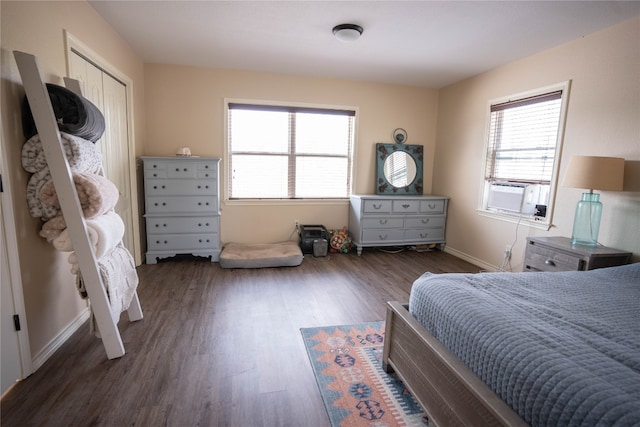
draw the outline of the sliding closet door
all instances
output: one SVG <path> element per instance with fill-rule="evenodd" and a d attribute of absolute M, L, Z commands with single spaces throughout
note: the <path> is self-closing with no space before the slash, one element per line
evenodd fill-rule
<path fill-rule="evenodd" d="M 101 149 L 105 155 L 105 175 L 119 188 L 119 199 L 115 209 L 124 221 L 125 227 L 124 244 L 130 252 L 134 254 L 133 235 L 133 225 L 131 188 L 130 165 L 128 142 L 126 89 L 124 85 L 104 72 L 103 75 L 104 113 L 106 125 L 105 134 L 102 142 L 105 146 Z"/>
<path fill-rule="evenodd" d="M 104 175 L 116 185 L 120 192 L 118 204 L 115 209 L 122 219 L 125 225 L 125 233 L 123 242 L 130 252 L 134 254 L 133 229 L 133 220 L 130 167 L 128 131 L 126 89 L 125 85 L 73 51 L 70 57 L 70 77 L 81 82 L 83 95 L 98 107 L 104 115 L 106 127 L 103 137 L 96 143 L 103 154 Z"/>

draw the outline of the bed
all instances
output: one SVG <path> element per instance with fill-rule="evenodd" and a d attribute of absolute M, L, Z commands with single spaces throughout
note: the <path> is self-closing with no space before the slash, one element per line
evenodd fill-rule
<path fill-rule="evenodd" d="M 544 426 L 600 425 L 640 426 L 640 263 L 623 266 L 577 272 L 531 273 L 425 274 L 413 283 L 409 303 L 388 302 L 383 363 L 385 370 L 396 372 L 424 408 L 432 425 L 517 426 L 521 425 Z"/>

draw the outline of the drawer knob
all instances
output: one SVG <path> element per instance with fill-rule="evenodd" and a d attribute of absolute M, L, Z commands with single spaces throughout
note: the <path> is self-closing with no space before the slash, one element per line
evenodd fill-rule
<path fill-rule="evenodd" d="M 547 259 L 545 262 L 545 264 L 550 266 L 554 266 L 556 265 L 554 261 L 550 259 Z"/>
<path fill-rule="evenodd" d="M 179 172 L 179 168 L 176 168 L 176 172 Z"/>
<path fill-rule="evenodd" d="M 421 238 L 423 238 L 423 239 L 428 237 L 428 233 L 420 233 Z"/>
<path fill-rule="evenodd" d="M 155 164 L 154 163 L 152 167 L 154 168 L 157 168 L 157 165 Z"/>
<path fill-rule="evenodd" d="M 166 202 L 164 202 L 163 201 L 162 206 L 166 206 Z"/>
<path fill-rule="evenodd" d="M 388 235 L 379 235 L 379 240 L 386 240 L 388 237 Z"/>
<path fill-rule="evenodd" d="M 157 186 L 154 185 L 153 188 L 156 189 L 157 189 Z"/>
<path fill-rule="evenodd" d="M 427 219 L 423 219 L 421 220 L 422 224 L 426 224 L 429 223 L 429 219 L 430 220 L 428 217 Z"/>
<path fill-rule="evenodd" d="M 409 208 L 410 206 L 410 204 L 404 204 L 401 206 L 405 209 Z"/>
<path fill-rule="evenodd" d="M 198 227 L 201 227 L 202 225 L 202 223 L 198 223 Z"/>
<path fill-rule="evenodd" d="M 186 172 L 186 171 L 189 169 L 185 168 L 182 170 Z"/>
<path fill-rule="evenodd" d="M 374 209 L 379 210 L 377 209 L 381 209 L 382 205 L 382 204 L 377 205 L 373 204 Z"/>
<path fill-rule="evenodd" d="M 437 205 L 435 204 L 428 204 L 428 208 L 432 210 L 435 209 Z"/>
<path fill-rule="evenodd" d="M 201 189 L 201 186 L 199 185 L 196 187 L 199 189 Z"/>
<path fill-rule="evenodd" d="M 153 177 L 157 177 L 159 175 L 155 173 L 154 172 Z"/>
<path fill-rule="evenodd" d="M 155 227 L 158 228 L 159 228 L 160 225 L 159 224 L 155 224 Z"/>
<path fill-rule="evenodd" d="M 167 187 L 164 185 L 162 185 L 161 188 L 164 189 Z"/>
<path fill-rule="evenodd" d="M 380 219 L 379 222 L 381 225 L 387 224 L 387 221 L 389 220 L 385 219 Z"/>

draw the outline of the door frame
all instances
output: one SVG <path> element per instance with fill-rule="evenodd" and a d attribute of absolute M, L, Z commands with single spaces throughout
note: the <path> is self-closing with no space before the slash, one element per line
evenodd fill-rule
<path fill-rule="evenodd" d="M 20 366 L 20 375 L 18 380 L 24 379 L 33 373 L 33 368 L 24 298 L 18 248 L 11 179 L 7 171 L 5 160 L 7 157 L 5 151 L 5 145 L 2 141 L 0 149 L 0 174 L 2 178 L 2 189 L 0 193 L 1 205 L 0 226 L 3 231 L 0 238 L 5 241 L 0 244 L 6 245 L 9 283 L 2 283 L 0 286 L 9 286 L 11 290 L 14 314 L 18 315 L 20 320 L 20 331 L 16 331 L 17 336 Z"/>
<path fill-rule="evenodd" d="M 134 248 L 133 255 L 136 265 L 142 265 L 142 253 L 140 235 L 139 198 L 136 150 L 134 126 L 133 101 L 134 96 L 133 85 L 133 80 L 87 46 L 66 30 L 64 31 L 65 41 L 65 48 L 67 71 L 67 75 L 71 76 L 71 61 L 72 49 L 124 84 L 126 93 L 127 113 L 127 129 L 130 185 L 132 222 L 133 228 L 132 232 Z"/>

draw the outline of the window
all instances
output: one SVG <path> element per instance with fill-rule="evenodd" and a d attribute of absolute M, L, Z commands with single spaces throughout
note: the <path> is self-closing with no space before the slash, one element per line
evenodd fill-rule
<path fill-rule="evenodd" d="M 551 217 L 551 202 L 555 193 L 556 175 L 562 139 L 565 107 L 568 93 L 568 82 L 563 84 L 516 96 L 506 99 L 491 101 L 489 109 L 489 122 L 485 156 L 483 197 L 481 211 L 507 217 L 525 218 L 548 225 Z"/>
<path fill-rule="evenodd" d="M 327 199 L 346 198 L 350 196 L 353 164 L 352 156 L 354 139 L 355 111 L 329 108 L 315 108 L 249 104 L 229 102 L 228 110 L 228 199 Z"/>

